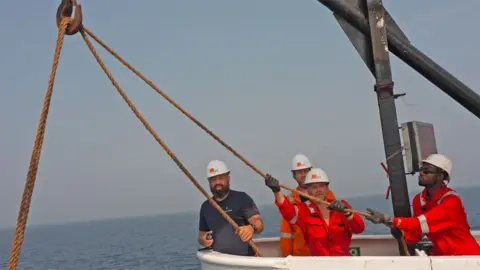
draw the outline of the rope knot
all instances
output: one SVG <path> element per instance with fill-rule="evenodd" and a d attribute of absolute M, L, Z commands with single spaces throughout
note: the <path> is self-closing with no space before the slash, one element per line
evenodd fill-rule
<path fill-rule="evenodd" d="M 65 33 L 67 35 L 73 35 L 79 32 L 83 27 L 83 16 L 81 4 L 77 4 L 76 0 L 62 0 L 57 10 L 56 19 L 57 26 L 59 29 L 62 22 L 65 18 L 71 18 L 73 12 L 73 8 L 75 5 L 75 11 L 74 18 L 68 22 L 68 26 Z"/>

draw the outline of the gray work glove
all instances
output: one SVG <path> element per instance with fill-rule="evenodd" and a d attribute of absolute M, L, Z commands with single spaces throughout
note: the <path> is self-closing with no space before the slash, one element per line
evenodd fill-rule
<path fill-rule="evenodd" d="M 382 223 L 388 225 L 392 225 L 393 223 L 393 218 L 378 211 L 368 208 L 367 207 L 367 211 L 371 216 L 365 218 L 372 222 L 376 224 L 378 224 Z"/>
<path fill-rule="evenodd" d="M 267 174 L 265 178 L 265 182 L 266 186 L 270 188 L 273 192 L 274 193 L 276 193 L 280 191 L 280 186 L 279 181 L 269 174 Z"/>
<path fill-rule="evenodd" d="M 329 206 L 327 207 L 328 209 L 340 212 L 345 212 L 345 209 L 349 208 L 347 206 L 347 205 L 342 202 L 338 200 L 333 200 L 335 201 L 330 202 Z"/>

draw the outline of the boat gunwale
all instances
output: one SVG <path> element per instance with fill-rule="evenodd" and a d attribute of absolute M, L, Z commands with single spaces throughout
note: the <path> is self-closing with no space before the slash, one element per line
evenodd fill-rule
<path fill-rule="evenodd" d="M 209 264 L 235 266 L 250 266 L 249 262 L 255 263 L 251 265 L 257 268 L 268 268 L 277 267 L 281 269 L 285 267 L 290 259 L 299 257 L 292 256 L 282 257 L 255 257 L 235 255 L 221 253 L 208 248 L 207 250 L 197 251 L 196 254 L 197 258 L 201 261 Z M 406 261 L 419 260 L 419 261 L 427 259 L 431 261 L 453 261 L 471 259 L 480 260 L 480 256 L 403 256 L 398 255 L 394 256 L 303 256 L 300 258 L 318 261 L 330 261 L 343 260 L 347 259 L 351 261 L 365 260 L 372 261 Z M 388 234 L 363 234 L 359 235 L 353 235 L 351 239 L 366 240 L 389 240 L 394 239 L 392 235 Z M 280 237 L 265 237 L 253 239 L 254 242 L 259 243 L 278 242 Z M 480 230 L 470 231 L 475 238 L 480 238 Z"/>

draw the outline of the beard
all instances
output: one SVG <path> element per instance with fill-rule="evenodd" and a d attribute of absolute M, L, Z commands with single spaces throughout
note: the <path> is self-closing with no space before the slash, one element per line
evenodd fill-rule
<path fill-rule="evenodd" d="M 229 185 L 225 185 L 227 186 L 217 184 L 217 185 L 209 188 L 214 196 L 214 197 L 223 198 L 230 190 L 230 189 Z M 221 187 L 222 188 L 217 188 L 217 187 Z"/>

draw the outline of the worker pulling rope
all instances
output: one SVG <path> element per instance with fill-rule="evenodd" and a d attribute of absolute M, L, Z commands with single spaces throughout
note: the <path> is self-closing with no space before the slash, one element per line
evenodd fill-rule
<path fill-rule="evenodd" d="M 8 270 L 15 270 L 18 264 L 22 246 L 24 239 L 24 235 L 26 226 L 36 179 L 43 144 L 48 115 L 51 101 L 57 68 L 59 63 L 60 55 L 63 44 L 65 34 L 71 18 L 64 17 L 60 22 L 53 63 L 49 80 L 48 87 L 46 92 L 39 122 L 33 148 L 25 186 L 22 198 L 12 246 L 8 266 Z"/>

